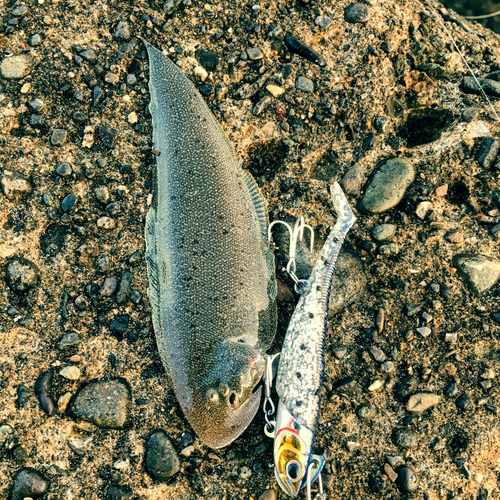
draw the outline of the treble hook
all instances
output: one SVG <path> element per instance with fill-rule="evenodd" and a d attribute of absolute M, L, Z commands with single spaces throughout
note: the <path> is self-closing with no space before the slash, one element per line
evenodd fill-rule
<path fill-rule="evenodd" d="M 287 264 L 286 271 L 295 283 L 295 289 L 297 293 L 301 293 L 307 281 L 299 279 L 296 274 L 296 260 L 297 244 L 303 240 L 304 236 L 304 229 L 310 229 L 310 251 L 313 252 L 314 240 L 314 231 L 312 227 L 305 223 L 303 215 L 296 219 L 293 229 L 286 221 L 274 221 L 269 225 L 268 232 L 268 241 L 271 241 L 273 226 L 277 224 L 283 224 L 287 229 L 290 235 L 289 254 L 289 260 Z"/>
<path fill-rule="evenodd" d="M 307 490 L 307 500 L 312 500 L 311 486 L 312 482 L 311 474 L 314 467 L 314 463 L 312 462 L 308 465 L 307 474 L 306 484 Z M 318 482 L 319 494 L 319 499 L 321 500 L 325 500 L 325 497 L 323 487 L 323 483 L 321 475 L 321 473 L 319 473 L 317 477 Z"/>

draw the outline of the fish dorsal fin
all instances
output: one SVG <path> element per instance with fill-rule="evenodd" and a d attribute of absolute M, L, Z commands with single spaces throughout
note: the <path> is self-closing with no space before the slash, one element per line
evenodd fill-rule
<path fill-rule="evenodd" d="M 260 192 L 257 184 L 252 175 L 247 171 L 242 168 L 242 164 L 240 161 L 240 166 L 253 206 L 254 206 L 257 219 L 261 232 L 263 240 L 267 242 L 267 233 L 269 221 L 267 210 L 267 205 Z"/>

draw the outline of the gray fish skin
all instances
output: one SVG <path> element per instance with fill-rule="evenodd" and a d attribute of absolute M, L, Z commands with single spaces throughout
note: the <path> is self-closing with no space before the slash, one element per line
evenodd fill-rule
<path fill-rule="evenodd" d="M 150 66 L 150 84 L 154 147 L 158 152 L 152 205 L 146 220 L 146 256 L 148 267 L 149 293 L 158 348 L 163 363 L 171 377 L 176 395 L 184 413 L 194 430 L 205 444 L 215 449 L 226 446 L 240 435 L 251 422 L 260 404 L 261 388 L 253 392 L 264 372 L 263 356 L 274 338 L 277 320 L 274 259 L 267 242 L 267 214 L 265 205 L 251 176 L 242 170 L 231 145 L 199 93 L 176 65 L 159 51 L 146 42 Z"/>

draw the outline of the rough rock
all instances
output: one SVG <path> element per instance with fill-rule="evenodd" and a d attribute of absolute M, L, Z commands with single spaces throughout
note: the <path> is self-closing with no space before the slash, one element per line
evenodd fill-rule
<path fill-rule="evenodd" d="M 4 58 L 0 63 L 0 77 L 7 79 L 14 79 L 18 80 L 26 77 L 35 68 L 39 61 L 32 55 L 28 53 L 22 53 L 24 54 L 15 55 L 11 57 Z"/>
<path fill-rule="evenodd" d="M 16 294 L 23 294 L 38 284 L 40 277 L 39 269 L 33 262 L 23 257 L 19 257 L 10 261 L 7 266 L 5 275 L 7 284 Z"/>
<path fill-rule="evenodd" d="M 453 265 L 457 270 L 459 274 L 469 286 L 475 295 L 479 296 L 493 287 L 500 278 L 500 262 L 494 258 L 479 254 L 459 254 L 454 256 L 452 261 Z"/>
<path fill-rule="evenodd" d="M 150 437 L 147 446 L 145 465 L 149 473 L 158 481 L 165 481 L 180 471 L 180 460 L 176 450 L 169 436 L 165 431 L 158 429 L 153 432 Z"/>
<path fill-rule="evenodd" d="M 414 414 L 419 415 L 433 407 L 437 405 L 440 401 L 441 397 L 438 395 L 430 393 L 418 393 L 410 396 L 410 397 L 406 406 L 407 411 Z"/>
<path fill-rule="evenodd" d="M 0 169 L 0 187 L 4 195 L 9 199 L 16 202 L 19 202 L 25 197 L 31 193 L 32 189 L 28 179 L 22 173 L 9 169 Z"/>
<path fill-rule="evenodd" d="M 30 468 L 25 468 L 18 472 L 14 479 L 11 495 L 11 500 L 24 500 L 27 498 L 39 498 L 45 495 L 48 491 L 50 487 L 50 481 L 39 472 L 37 470 Z"/>

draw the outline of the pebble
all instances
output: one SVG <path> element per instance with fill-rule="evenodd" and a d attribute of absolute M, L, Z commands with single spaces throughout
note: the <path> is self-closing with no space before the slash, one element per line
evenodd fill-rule
<path fill-rule="evenodd" d="M 57 165 L 56 170 L 57 175 L 59 175 L 63 177 L 67 177 L 71 175 L 73 171 L 71 165 L 67 162 L 62 162 Z"/>
<path fill-rule="evenodd" d="M 67 392 L 62 395 L 59 398 L 57 402 L 57 407 L 60 412 L 65 412 L 68 405 L 71 399 L 73 393 Z"/>
<path fill-rule="evenodd" d="M 285 89 L 282 87 L 277 86 L 275 85 L 271 85 L 271 84 L 266 86 L 266 90 L 272 95 L 277 98 L 278 97 L 279 97 L 285 93 Z"/>
<path fill-rule="evenodd" d="M 113 34 L 113 38 L 121 40 L 129 40 L 131 37 L 131 32 L 130 27 L 127 21 L 119 21 L 119 22 Z"/>
<path fill-rule="evenodd" d="M 456 401 L 455 403 L 457 407 L 458 408 L 465 411 L 470 411 L 474 410 L 474 404 L 470 397 L 466 394 L 465 393 L 461 395 L 460 395 Z"/>
<path fill-rule="evenodd" d="M 133 283 L 134 277 L 133 273 L 128 272 L 124 272 L 121 277 L 119 290 L 118 291 L 116 301 L 119 304 L 125 303 L 129 299 L 131 291 L 131 287 Z"/>
<path fill-rule="evenodd" d="M 117 74 L 110 72 L 108 72 L 105 76 L 104 78 L 105 82 L 106 82 L 112 85 L 117 85 L 119 82 L 119 77 Z"/>
<path fill-rule="evenodd" d="M 268 489 L 260 496 L 258 500 L 277 500 L 278 497 L 277 496 L 276 490 L 272 489 Z"/>
<path fill-rule="evenodd" d="M 418 444 L 418 439 L 414 433 L 406 429 L 396 429 L 394 436 L 394 440 L 396 445 L 404 449 L 415 449 Z"/>
<path fill-rule="evenodd" d="M 429 328 L 424 326 L 425 327 L 420 327 L 415 330 L 420 333 L 423 338 L 425 338 L 429 336 L 432 332 L 433 331 Z"/>
<path fill-rule="evenodd" d="M 80 56 L 82 57 L 89 62 L 94 63 L 98 62 L 97 61 L 97 57 L 96 52 L 92 49 L 88 49 L 81 52 L 80 51 Z"/>
<path fill-rule="evenodd" d="M 145 464 L 146 468 L 153 478 L 161 482 L 165 482 L 172 476 L 178 473 L 180 469 L 180 460 L 176 450 L 169 436 L 164 430 L 158 429 L 153 432 L 148 440 L 146 454 Z"/>
<path fill-rule="evenodd" d="M 341 393 L 345 394 L 349 396 L 353 396 L 360 393 L 361 392 L 358 384 L 357 381 L 351 378 L 347 378 L 349 379 L 344 379 L 340 381 L 337 385 L 337 391 Z"/>
<path fill-rule="evenodd" d="M 129 315 L 116 315 L 111 321 L 109 325 L 109 330 L 110 328 L 111 333 L 119 339 L 122 339 L 128 327 L 129 321 Z"/>
<path fill-rule="evenodd" d="M 99 126 L 98 129 L 99 136 L 104 146 L 105 146 L 110 149 L 113 148 L 115 139 L 116 139 L 117 134 L 116 130 L 109 127 L 103 126 Z"/>
<path fill-rule="evenodd" d="M 133 491 L 131 487 L 127 485 L 121 485 L 117 486 L 113 485 L 108 488 L 107 493 L 107 500 L 131 500 L 133 497 Z"/>
<path fill-rule="evenodd" d="M 252 47 L 248 47 L 246 50 L 247 55 L 250 60 L 255 61 L 260 60 L 264 58 L 264 55 L 260 48 Z"/>
<path fill-rule="evenodd" d="M 354 3 L 347 6 L 344 11 L 344 18 L 346 22 L 351 23 L 366 23 L 370 17 L 370 10 L 368 6 L 364 4 L 358 3 Z"/>
<path fill-rule="evenodd" d="M 315 51 L 310 47 L 301 41 L 295 38 L 290 35 L 286 35 L 284 39 L 284 43 L 289 51 L 298 55 L 320 66 L 321 67 L 326 65 L 325 60 Z"/>
<path fill-rule="evenodd" d="M 480 296 L 493 287 L 500 278 L 500 262 L 494 258 L 479 254 L 458 254 L 453 257 L 452 264 L 457 270 L 459 275 L 468 285 L 476 296 Z"/>
<path fill-rule="evenodd" d="M 480 108 L 470 107 L 469 108 L 465 108 L 462 112 L 461 117 L 463 121 L 467 122 L 471 122 L 479 116 L 480 112 Z"/>
<path fill-rule="evenodd" d="M 339 346 L 336 346 L 332 348 L 333 355 L 339 360 L 343 359 L 347 353 L 347 347 L 343 345 Z"/>
<path fill-rule="evenodd" d="M 29 121 L 29 125 L 34 128 L 41 128 L 45 124 L 45 120 L 43 116 L 35 113 L 30 116 Z"/>
<path fill-rule="evenodd" d="M 102 217 L 97 220 L 97 226 L 100 228 L 108 230 L 114 229 L 116 224 L 115 220 L 109 217 Z"/>
<path fill-rule="evenodd" d="M 68 194 L 63 200 L 61 204 L 61 207 L 64 212 L 68 212 L 72 210 L 73 209 L 75 205 L 77 200 L 75 195 L 73 194 Z"/>
<path fill-rule="evenodd" d="M 385 241 L 392 240 L 395 235 L 396 231 L 396 226 L 392 224 L 380 224 L 382 225 L 377 225 L 373 227 L 372 232 L 372 236 L 375 240 L 380 241 Z"/>
<path fill-rule="evenodd" d="M 386 463 L 385 465 L 384 463 L 384 471 L 392 482 L 395 482 L 398 477 L 398 475 L 390 465 L 391 464 Z"/>
<path fill-rule="evenodd" d="M 390 123 L 388 118 L 384 116 L 380 116 L 375 119 L 375 123 L 374 123 L 377 130 L 382 133 L 387 133 L 389 130 Z"/>
<path fill-rule="evenodd" d="M 495 96 L 496 97 L 500 97 L 500 82 L 489 79 L 481 78 L 477 78 L 483 90 L 486 94 Z M 465 93 L 483 94 L 481 90 L 473 77 L 464 76 L 462 86 Z"/>
<path fill-rule="evenodd" d="M 389 210 L 398 204 L 403 197 L 407 188 L 414 180 L 414 170 L 411 164 L 405 158 L 391 158 L 380 162 L 377 166 L 373 177 L 366 188 L 361 204 L 365 211 L 372 213 L 383 213 Z"/>
<path fill-rule="evenodd" d="M 0 76 L 6 79 L 14 79 L 18 80 L 26 77 L 35 68 L 39 61 L 34 56 L 29 53 L 23 53 L 5 58 L 0 62 Z"/>
<path fill-rule="evenodd" d="M 352 453 L 360 448 L 360 443 L 351 441 L 347 441 L 346 443 L 346 447 L 348 451 Z"/>
<path fill-rule="evenodd" d="M 407 411 L 415 415 L 419 415 L 433 407 L 437 405 L 440 401 L 441 397 L 438 395 L 430 393 L 418 393 L 410 396 L 406 406 Z"/>
<path fill-rule="evenodd" d="M 425 201 L 418 204 L 415 212 L 418 217 L 422 220 L 423 220 L 432 209 L 432 203 L 428 201 Z"/>
<path fill-rule="evenodd" d="M 391 361 L 385 361 L 381 366 L 381 370 L 387 373 L 393 373 L 396 369 L 394 363 Z"/>
<path fill-rule="evenodd" d="M 268 105 L 272 102 L 272 98 L 269 96 L 264 96 L 261 100 L 257 102 L 252 110 L 252 115 L 256 116 L 260 115 Z"/>
<path fill-rule="evenodd" d="M 248 467 L 244 466 L 240 468 L 239 477 L 239 478 L 245 480 L 252 476 L 252 470 Z"/>
<path fill-rule="evenodd" d="M 446 184 L 439 186 L 435 191 L 435 195 L 439 197 L 443 197 L 447 194 L 448 190 L 448 184 Z"/>
<path fill-rule="evenodd" d="M 404 461 L 402 457 L 400 456 L 398 456 L 386 455 L 386 460 L 389 465 L 394 468 L 404 464 Z"/>
<path fill-rule="evenodd" d="M 358 408 L 357 413 L 359 417 L 365 420 L 370 421 L 376 418 L 377 414 L 376 409 L 375 407 L 369 404 L 361 406 L 362 407 Z"/>
<path fill-rule="evenodd" d="M 109 277 L 105 279 L 101 285 L 99 293 L 103 296 L 108 297 L 109 297 L 114 294 L 117 288 L 119 283 L 118 278 L 114 277 Z"/>
<path fill-rule="evenodd" d="M 110 198 L 109 191 L 107 187 L 105 186 L 100 186 L 96 188 L 95 188 L 94 192 L 98 201 L 103 204 L 107 204 Z"/>
<path fill-rule="evenodd" d="M 362 166 L 358 164 L 355 164 L 348 169 L 341 182 L 342 188 L 346 194 L 358 195 L 364 182 L 366 177 L 365 172 Z"/>
<path fill-rule="evenodd" d="M 71 416 L 90 422 L 101 428 L 122 429 L 128 425 L 130 419 L 131 405 L 131 390 L 127 381 L 122 378 L 103 380 L 96 379 L 79 388 L 77 393 L 71 402 L 68 410 Z"/>
<path fill-rule="evenodd" d="M 416 389 L 418 384 L 416 379 L 409 375 L 406 375 L 397 381 L 394 387 L 394 394 L 397 400 L 404 400 L 410 396 Z"/>
<path fill-rule="evenodd" d="M 375 360 L 376 361 L 381 363 L 385 362 L 387 358 L 385 354 L 382 350 L 375 346 L 371 346 L 369 349 L 371 354 Z"/>
<path fill-rule="evenodd" d="M 482 167 L 489 169 L 492 166 L 496 159 L 500 150 L 500 143 L 497 139 L 491 138 L 487 138 L 483 140 L 483 141 L 476 155 L 476 159 Z"/>
<path fill-rule="evenodd" d="M 42 100 L 43 99 L 37 98 L 33 99 L 29 102 L 29 105 L 33 111 L 37 113 L 41 111 L 44 107 L 44 104 Z"/>
<path fill-rule="evenodd" d="M 69 365 L 69 366 L 64 367 L 59 373 L 61 376 L 69 380 L 73 380 L 74 381 L 79 379 L 81 375 L 81 370 L 77 367 Z"/>
<path fill-rule="evenodd" d="M 56 405 L 54 400 L 50 393 L 53 377 L 53 370 L 47 370 L 40 375 L 37 379 L 35 383 L 34 390 L 35 394 L 38 398 L 40 404 L 43 410 L 49 417 L 55 415 L 56 411 Z"/>
<path fill-rule="evenodd" d="M 7 453 L 14 448 L 19 445 L 19 440 L 15 434 L 13 429 L 9 424 L 0 425 L 0 459 L 4 458 Z"/>
<path fill-rule="evenodd" d="M 500 224 L 497 224 L 490 229 L 490 233 L 497 238 L 499 238 L 500 240 Z"/>
<path fill-rule="evenodd" d="M 463 242 L 464 240 L 464 236 L 462 232 L 456 229 L 447 232 L 444 236 L 448 241 L 455 244 L 459 244 Z"/>
<path fill-rule="evenodd" d="M 10 289 L 17 294 L 22 294 L 26 292 L 30 289 L 36 287 L 40 279 L 40 274 L 37 266 L 29 260 L 23 257 L 20 257 L 10 260 L 6 268 L 5 275 L 6 282 Z"/>
<path fill-rule="evenodd" d="M 80 339 L 79 335 L 75 332 L 65 332 L 62 336 L 57 347 L 62 350 L 69 348 L 74 347 L 79 344 L 80 340 Z"/>
<path fill-rule="evenodd" d="M 384 381 L 379 379 L 378 379 L 371 383 L 368 388 L 368 392 L 373 393 L 375 393 L 381 391 L 384 386 Z"/>
<path fill-rule="evenodd" d="M 449 381 L 448 382 L 444 392 L 445 396 L 450 397 L 456 395 L 458 392 L 458 390 L 456 386 L 453 382 Z"/>
<path fill-rule="evenodd" d="M 218 57 L 213 53 L 204 49 L 199 48 L 195 52 L 195 56 L 198 61 L 202 67 L 209 72 L 215 71 L 219 63 Z"/>
<path fill-rule="evenodd" d="M 28 179 L 21 173 L 10 169 L 5 168 L 0 170 L 0 187 L 3 193 L 8 199 L 18 203 L 32 192 L 32 188 Z"/>
<path fill-rule="evenodd" d="M 133 85 L 137 83 L 137 77 L 133 74 L 128 74 L 126 77 L 126 84 L 129 85 Z"/>
<path fill-rule="evenodd" d="M 34 498 L 38 498 L 44 496 L 49 490 L 50 486 L 50 482 L 43 474 L 32 468 L 24 468 L 18 472 L 13 481 L 10 500 L 24 500 L 29 497 Z"/>
<path fill-rule="evenodd" d="M 458 339 L 458 334 L 455 332 L 451 332 L 453 333 L 447 333 L 445 336 L 445 341 L 451 343 L 453 343 L 457 341 Z"/>
<path fill-rule="evenodd" d="M 296 80 L 295 85 L 296 89 L 301 91 L 308 92 L 313 92 L 314 90 L 314 83 L 308 78 L 301 76 L 299 76 Z"/>
<path fill-rule="evenodd" d="M 53 146 L 60 146 L 64 144 L 67 138 L 67 131 L 64 129 L 54 129 L 52 133 L 50 141 Z"/>
<path fill-rule="evenodd" d="M 397 255 L 399 252 L 399 248 L 397 244 L 395 243 L 388 243 L 390 244 L 380 246 L 379 250 L 380 254 L 386 256 Z"/>
<path fill-rule="evenodd" d="M 24 385 L 23 384 L 19 384 L 17 388 L 17 404 L 19 408 L 23 407 L 30 398 L 32 394 L 31 393 L 29 389 Z"/>
<path fill-rule="evenodd" d="M 409 493 L 414 491 L 418 488 L 419 482 L 419 477 L 415 471 L 409 466 L 403 465 L 397 469 L 398 479 L 397 477 L 396 483 L 401 491 Z"/>
<path fill-rule="evenodd" d="M 323 16 L 317 16 L 315 20 L 315 24 L 321 28 L 325 29 L 329 27 L 331 25 L 332 21 L 333 20 L 329 17 Z"/>
<path fill-rule="evenodd" d="M 164 4 L 163 5 L 163 11 L 164 11 L 166 15 L 168 15 L 174 12 L 175 10 L 180 4 L 182 0 L 166 0 Z"/>
<path fill-rule="evenodd" d="M 43 40 L 40 34 L 37 33 L 30 36 L 28 42 L 31 47 L 35 47 L 41 44 Z"/>

